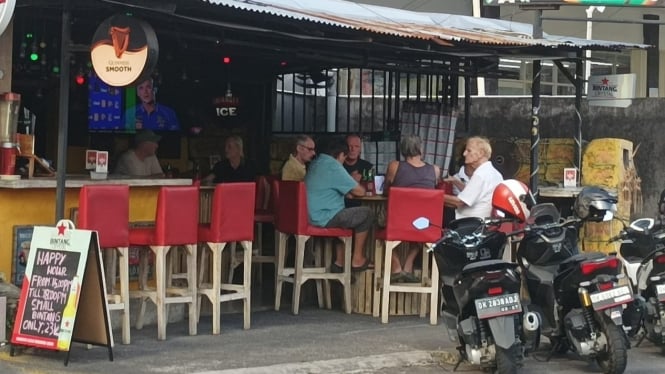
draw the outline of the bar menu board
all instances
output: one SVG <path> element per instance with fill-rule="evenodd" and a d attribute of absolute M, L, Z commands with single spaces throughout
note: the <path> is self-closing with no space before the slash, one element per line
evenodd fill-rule
<path fill-rule="evenodd" d="M 67 328 L 62 322 L 66 322 L 63 318 L 64 309 L 68 303 L 76 304 L 76 297 L 69 301 L 69 294 L 75 292 L 79 287 L 76 275 L 82 253 L 37 248 L 31 274 L 23 316 L 20 328 L 21 333 L 36 336 L 50 340 L 57 340 L 62 327 Z"/>
<path fill-rule="evenodd" d="M 65 223 L 70 221 L 60 221 L 56 227 L 35 227 L 33 235 L 12 336 L 12 343 L 47 349 L 68 351 L 74 327 L 81 287 L 91 242 L 91 231 L 73 229 Z"/>

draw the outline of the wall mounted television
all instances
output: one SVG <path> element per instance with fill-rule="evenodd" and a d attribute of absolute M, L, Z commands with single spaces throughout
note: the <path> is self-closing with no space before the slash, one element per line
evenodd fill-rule
<path fill-rule="evenodd" d="M 173 132 L 181 130 L 177 117 L 171 108 L 157 101 L 157 111 L 152 113 L 143 123 L 140 118 L 147 112 L 141 113 L 140 105 L 141 100 L 137 97 L 137 86 L 117 87 L 111 86 L 102 81 L 92 70 L 88 76 L 88 130 L 92 133 L 123 133 L 132 134 L 144 127 L 161 132 Z M 156 87 L 150 91 L 156 93 Z"/>

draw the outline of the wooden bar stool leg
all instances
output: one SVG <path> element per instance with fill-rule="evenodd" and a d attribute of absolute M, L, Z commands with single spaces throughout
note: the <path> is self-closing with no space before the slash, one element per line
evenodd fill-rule
<path fill-rule="evenodd" d="M 167 256 L 169 252 L 169 247 L 161 246 L 153 246 L 151 248 L 155 254 L 155 267 L 156 289 L 156 293 L 155 300 L 157 315 L 158 340 L 166 340 L 166 326 L 167 322 L 165 296 L 166 298 L 166 274 L 167 270 L 166 265 Z"/>
<path fill-rule="evenodd" d="M 312 251 L 314 258 L 314 267 L 319 268 L 323 267 L 323 247 L 325 244 L 325 238 L 319 241 L 318 246 L 315 242 L 317 238 L 311 238 L 311 240 L 314 244 L 312 247 Z M 323 308 L 325 307 L 324 303 L 323 280 L 321 279 L 315 279 L 317 293 L 317 297 L 319 308 Z"/>
<path fill-rule="evenodd" d="M 221 314 L 221 298 L 220 291 L 221 293 L 222 261 L 223 251 L 227 243 L 207 243 L 211 249 L 212 253 L 212 270 L 211 289 L 207 292 L 209 292 L 208 296 L 212 305 L 213 331 L 213 335 L 220 334 L 221 330 L 220 322 Z"/>
<path fill-rule="evenodd" d="M 425 287 L 428 285 L 427 280 L 429 276 L 429 256 L 427 252 L 427 247 L 422 243 L 422 268 L 421 279 L 420 283 L 421 287 Z M 422 319 L 426 316 L 428 301 L 428 293 L 420 293 L 420 308 L 419 312 Z"/>
<path fill-rule="evenodd" d="M 130 309 L 129 286 L 129 256 L 127 247 L 120 247 L 116 249 L 119 256 L 120 287 L 120 296 L 123 304 L 122 319 L 122 340 L 123 344 L 130 344 Z"/>
<path fill-rule="evenodd" d="M 251 324 L 251 280 L 252 276 L 251 272 L 252 268 L 252 241 L 244 241 L 241 243 L 244 248 L 244 257 L 243 280 L 243 329 L 249 329 Z"/>
<path fill-rule="evenodd" d="M 373 292 L 373 300 L 372 311 L 373 317 L 379 317 L 380 313 L 380 308 L 381 294 L 383 278 L 383 254 L 385 250 L 385 242 L 382 240 L 376 240 L 374 262 L 375 265 L 373 279 L 374 283 Z"/>
<path fill-rule="evenodd" d="M 296 235 L 296 250 L 294 276 L 293 296 L 292 303 L 292 313 L 296 316 L 299 312 L 299 306 L 301 293 L 301 289 L 303 282 L 304 258 L 305 247 L 308 237 L 301 235 Z"/>
<path fill-rule="evenodd" d="M 275 310 L 279 311 L 281 303 L 281 299 L 283 283 L 286 276 L 284 273 L 285 271 L 285 263 L 286 251 L 288 236 L 286 234 L 279 232 L 277 242 L 278 242 L 276 250 L 277 252 L 277 266 L 275 288 Z"/>
<path fill-rule="evenodd" d="M 116 272 L 117 262 L 117 252 L 113 249 L 103 250 L 103 262 L 105 273 L 106 290 L 107 294 L 115 295 Z"/>
<path fill-rule="evenodd" d="M 351 279 L 352 257 L 352 238 L 348 237 L 343 239 L 345 249 L 344 254 L 345 252 L 344 274 L 343 279 L 345 311 L 348 315 L 352 312 L 351 297 Z"/>
<path fill-rule="evenodd" d="M 233 243 L 229 243 L 230 247 L 230 269 L 228 279 L 228 283 L 231 284 L 233 283 L 234 274 L 235 268 L 240 264 L 237 260 L 237 256 L 236 247 L 237 243 L 235 242 L 231 242 Z"/>
<path fill-rule="evenodd" d="M 189 335 L 196 335 L 197 333 L 198 314 L 196 304 L 197 306 L 197 292 L 196 269 L 196 259 L 197 251 L 195 243 L 184 246 L 187 253 L 187 277 L 189 302 L 187 302 L 188 306 L 189 330 Z"/>
<path fill-rule="evenodd" d="M 437 325 L 438 320 L 439 306 L 439 270 L 434 257 L 432 253 L 431 256 L 431 288 L 430 315 L 430 325 Z"/>
<path fill-rule="evenodd" d="M 200 246 L 201 249 L 200 254 L 201 254 L 199 264 L 198 278 L 198 282 L 199 292 L 197 296 L 197 322 L 200 318 L 201 304 L 202 298 L 205 294 L 203 288 L 203 283 L 209 280 L 205 278 L 210 276 L 208 269 L 208 261 L 209 255 L 208 251 L 213 249 L 209 249 L 210 243 L 205 243 Z M 214 320 L 213 322 L 213 335 L 214 333 Z M 210 284 L 213 284 L 212 280 L 210 280 Z"/>
<path fill-rule="evenodd" d="M 392 252 L 397 246 L 401 242 L 395 241 L 386 241 L 385 246 L 383 265 L 383 270 L 382 274 L 383 278 L 381 294 L 381 323 L 388 323 L 389 309 L 390 287 L 390 274 L 385 274 L 390 272 L 391 266 L 391 262 Z"/>
<path fill-rule="evenodd" d="M 151 250 L 148 248 L 142 247 L 138 249 L 139 251 L 139 284 L 140 296 L 141 302 L 136 322 L 136 329 L 140 330 L 143 328 L 145 312 L 146 310 L 146 303 L 148 298 L 145 293 L 148 289 L 148 277 L 150 269 L 150 263 Z"/>
<path fill-rule="evenodd" d="M 257 221 L 255 225 L 256 229 L 256 234 L 254 243 L 256 244 L 257 256 L 263 259 L 263 250 L 264 252 L 263 243 L 263 223 Z M 262 272 L 263 264 L 263 260 L 256 263 L 258 270 L 255 276 L 256 280 L 260 286 L 263 284 L 262 279 L 263 281 Z M 253 249 L 250 249 L 250 252 L 253 252 Z"/>
<path fill-rule="evenodd" d="M 324 247 L 323 260 L 326 271 L 330 270 L 332 263 L 332 253 L 333 243 L 334 239 L 329 238 L 325 238 L 324 243 Z M 324 306 L 328 309 L 332 309 L 331 293 L 331 289 L 330 280 L 325 279 L 323 284 L 324 288 L 323 293 L 324 293 L 325 301 L 326 305 Z"/>

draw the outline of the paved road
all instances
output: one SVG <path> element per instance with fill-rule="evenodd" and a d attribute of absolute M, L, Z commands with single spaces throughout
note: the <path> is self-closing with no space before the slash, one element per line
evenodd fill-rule
<path fill-rule="evenodd" d="M 69 367 L 63 367 L 64 354 L 31 349 L 11 358 L 6 347 L 0 349 L 0 374 L 16 374 L 100 373 L 104 374 L 175 373 L 199 374 L 302 373 L 431 373 L 452 372 L 452 365 L 444 363 L 442 352 L 454 352 L 454 347 L 448 340 L 442 325 L 429 326 L 426 319 L 415 317 L 393 317 L 386 326 L 369 316 L 348 315 L 336 310 L 330 311 L 307 307 L 296 317 L 286 311 L 253 313 L 251 330 L 242 330 L 242 315 L 222 315 L 222 335 L 212 336 L 210 318 L 201 317 L 198 336 L 187 336 L 187 322 L 172 323 L 167 327 L 167 341 L 156 341 L 156 326 L 146 326 L 142 331 L 132 330 L 132 345 L 117 345 L 114 350 L 115 361 L 109 362 L 105 349 L 97 347 L 87 351 L 83 344 L 73 344 Z M 523 374 L 541 373 L 601 373 L 597 366 L 576 359 L 571 355 L 555 358 L 548 362 L 540 362 L 541 354 L 526 359 Z M 642 347 L 630 350 L 628 374 L 665 373 L 665 356 L 650 343 L 644 343 Z M 464 373 L 482 373 L 464 364 L 458 371 Z"/>

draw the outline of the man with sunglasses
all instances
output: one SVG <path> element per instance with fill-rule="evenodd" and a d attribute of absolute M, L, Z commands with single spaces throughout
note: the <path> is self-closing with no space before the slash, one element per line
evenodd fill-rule
<path fill-rule="evenodd" d="M 310 162 L 316 154 L 314 141 L 309 135 L 298 135 L 295 140 L 295 149 L 293 153 L 289 155 L 289 159 L 284 164 L 281 170 L 281 179 L 287 181 L 303 181 L 306 174 L 306 164 Z"/>
<path fill-rule="evenodd" d="M 491 216 L 492 210 L 491 200 L 494 189 L 503 179 L 501 173 L 494 168 L 490 160 L 492 150 L 488 139 L 483 137 L 476 136 L 468 139 L 466 143 L 466 147 L 463 154 L 465 159 L 464 163 L 474 170 L 472 176 L 464 187 L 457 196 L 451 195 L 445 195 L 445 206 L 456 208 L 455 215 L 456 219 L 467 217 L 479 217 L 483 218 Z"/>

